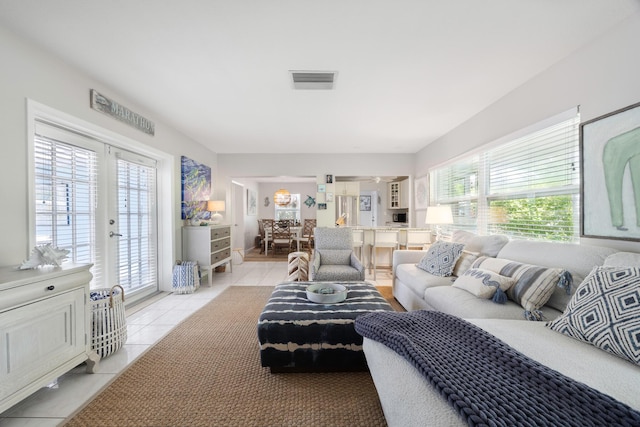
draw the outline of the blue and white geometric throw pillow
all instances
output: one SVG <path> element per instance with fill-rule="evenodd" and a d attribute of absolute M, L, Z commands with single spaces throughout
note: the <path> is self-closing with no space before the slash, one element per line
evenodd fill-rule
<path fill-rule="evenodd" d="M 416 266 L 434 275 L 444 277 L 452 275 L 453 269 L 464 248 L 464 244 L 459 243 L 441 242 L 436 242 L 429 247 L 426 254 Z"/>
<path fill-rule="evenodd" d="M 634 267 L 595 267 L 578 288 L 564 311 L 563 315 L 547 324 L 550 329 L 567 335 L 573 338 L 590 343 L 606 351 L 626 359 L 640 366 L 640 268 Z"/>

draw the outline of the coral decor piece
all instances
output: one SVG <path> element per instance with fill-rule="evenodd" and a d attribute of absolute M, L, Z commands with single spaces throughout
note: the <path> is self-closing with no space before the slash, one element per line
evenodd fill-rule
<path fill-rule="evenodd" d="M 25 260 L 19 268 L 20 269 L 34 269 L 42 266 L 51 265 L 57 267 L 59 267 L 66 258 L 70 251 L 66 249 L 62 249 L 54 247 L 50 244 L 47 244 L 34 247 L 28 260 Z"/>

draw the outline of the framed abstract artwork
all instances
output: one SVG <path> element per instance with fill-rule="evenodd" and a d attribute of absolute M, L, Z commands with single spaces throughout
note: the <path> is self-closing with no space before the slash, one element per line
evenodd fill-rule
<path fill-rule="evenodd" d="M 415 179 L 415 209 L 420 210 L 427 209 L 429 200 L 428 199 L 428 175 Z"/>
<path fill-rule="evenodd" d="M 257 193 L 255 190 L 251 189 L 247 189 L 247 215 L 253 216 L 257 215 Z"/>
<path fill-rule="evenodd" d="M 183 220 L 188 219 L 195 219 L 206 220 L 210 218 L 211 213 L 207 211 L 207 203 L 211 195 L 211 168 L 182 155 L 181 160 L 181 180 L 182 200 L 181 217 Z"/>
<path fill-rule="evenodd" d="M 640 102 L 632 105 L 585 122 L 580 125 L 580 147 L 582 163 L 581 178 L 582 205 L 581 224 L 581 236 L 586 237 L 640 241 Z"/>

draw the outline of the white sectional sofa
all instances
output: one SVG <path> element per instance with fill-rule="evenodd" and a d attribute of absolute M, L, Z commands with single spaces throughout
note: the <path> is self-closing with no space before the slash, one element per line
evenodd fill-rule
<path fill-rule="evenodd" d="M 452 286 L 451 277 L 436 277 L 415 267 L 425 251 L 395 251 L 393 261 L 394 295 L 407 310 L 423 309 L 440 311 L 463 318 L 499 339 L 517 351 L 573 380 L 578 381 L 628 406 L 636 411 L 640 411 L 640 360 L 631 361 L 598 348 L 594 343 L 584 342 L 549 328 L 547 321 L 529 321 L 524 319 L 522 307 L 510 301 L 503 305 L 494 303 L 489 299 L 480 299 L 466 291 Z M 365 336 L 363 346 L 369 368 L 378 392 L 388 426 L 462 426 L 468 424 L 413 364 L 384 344 Z M 500 236 L 484 237 L 472 236 L 467 233 L 454 233 L 454 240 L 466 242 L 465 250 L 531 264 L 568 269 L 573 277 L 572 295 L 582 284 L 593 283 L 596 266 L 634 268 L 640 274 L 640 254 L 618 252 L 606 247 L 523 241 L 508 241 Z M 542 310 L 546 319 L 560 321 L 567 317 L 570 310 L 576 309 L 576 298 L 568 295 L 564 289 L 557 289 Z M 640 279 L 633 279 L 631 286 L 637 289 L 640 296 Z M 640 307 L 640 298 L 629 303 Z M 563 313 L 570 300 L 569 309 Z M 581 420 L 576 420 L 576 425 L 580 425 Z"/>
<path fill-rule="evenodd" d="M 433 309 L 465 318 L 523 319 L 523 308 L 511 300 L 503 304 L 497 304 L 487 299 L 480 299 L 465 290 L 450 286 L 457 276 L 443 277 L 435 276 L 415 266 L 424 256 L 426 251 L 406 250 L 395 250 L 393 256 L 392 272 L 393 276 L 393 295 L 406 310 Z M 573 278 L 573 291 L 594 266 L 602 265 L 607 257 L 616 251 L 608 247 L 518 240 L 510 240 L 503 236 L 477 236 L 464 231 L 454 231 L 451 241 L 465 244 L 465 251 L 458 263 L 454 273 L 462 274 L 469 264 L 465 267 L 460 265 L 465 257 L 485 256 L 545 267 L 561 268 L 570 272 Z M 544 319 L 552 320 L 561 314 L 570 298 L 565 289 L 556 288 L 548 301 L 541 309 Z"/>

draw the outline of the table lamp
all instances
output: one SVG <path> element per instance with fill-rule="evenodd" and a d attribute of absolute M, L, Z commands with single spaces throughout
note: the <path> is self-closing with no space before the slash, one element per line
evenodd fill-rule
<path fill-rule="evenodd" d="M 221 200 L 210 200 L 207 204 L 207 210 L 211 212 L 215 212 L 211 215 L 211 224 L 220 224 L 223 220 L 223 216 L 218 212 L 225 211 L 225 201 Z"/>
<path fill-rule="evenodd" d="M 441 224 L 453 224 L 453 218 L 451 208 L 450 206 L 439 206 L 429 206 L 427 209 L 425 224 L 436 225 L 436 241 L 441 241 Z"/>

